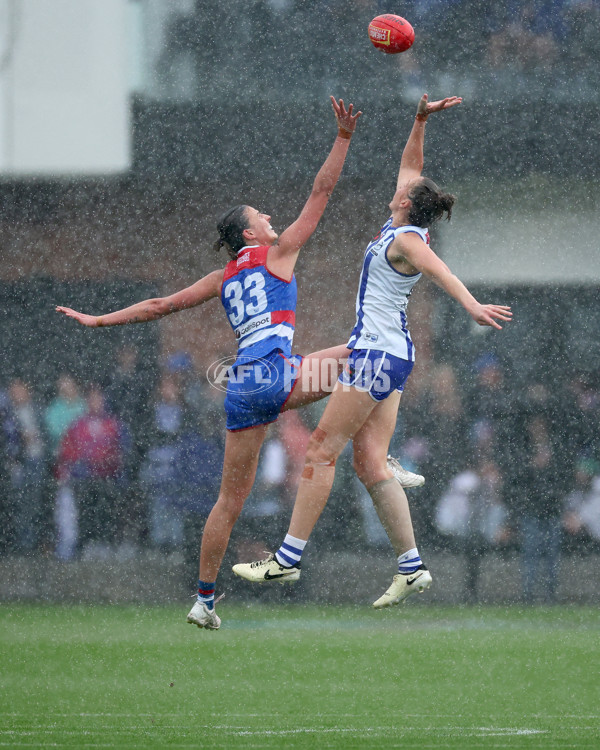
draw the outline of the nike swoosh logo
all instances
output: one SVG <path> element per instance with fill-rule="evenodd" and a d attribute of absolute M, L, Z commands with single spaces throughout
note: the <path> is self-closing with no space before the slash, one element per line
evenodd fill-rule
<path fill-rule="evenodd" d="M 264 579 L 267 580 L 271 580 L 280 578 L 285 577 L 294 572 L 291 569 L 288 573 L 284 573 L 272 575 L 267 571 L 264 575 Z"/>
<path fill-rule="evenodd" d="M 409 586 L 413 584 L 416 581 L 423 576 L 423 573 L 421 573 L 417 576 L 416 576 L 411 579 L 407 579 L 407 586 Z"/>

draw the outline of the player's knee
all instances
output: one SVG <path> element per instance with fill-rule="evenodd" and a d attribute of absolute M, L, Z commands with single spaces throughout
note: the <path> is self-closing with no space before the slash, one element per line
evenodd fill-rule
<path fill-rule="evenodd" d="M 368 462 L 362 453 L 358 453 L 356 446 L 355 447 L 353 458 L 353 467 L 356 474 L 360 481 L 365 485 L 368 478 L 369 470 Z"/>
<path fill-rule="evenodd" d="M 328 451 L 324 451 L 319 448 L 313 449 L 315 450 L 307 449 L 305 457 L 305 465 L 325 465 L 325 464 L 334 466 L 338 456 Z"/>
<path fill-rule="evenodd" d="M 356 453 L 353 460 L 353 466 L 358 478 L 367 489 L 377 483 L 386 479 L 390 478 L 391 474 L 387 468 L 386 462 L 377 461 L 364 456 L 356 456 Z"/>
<path fill-rule="evenodd" d="M 240 515 L 249 492 L 245 488 L 225 493 L 221 492 L 215 505 L 215 509 L 220 513 L 223 521 L 232 526 L 237 520 Z"/>

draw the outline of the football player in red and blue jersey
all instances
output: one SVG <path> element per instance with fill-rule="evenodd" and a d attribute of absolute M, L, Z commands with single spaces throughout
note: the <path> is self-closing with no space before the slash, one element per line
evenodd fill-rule
<path fill-rule="evenodd" d="M 270 216 L 248 205 L 236 206 L 225 213 L 218 222 L 219 237 L 215 248 L 225 248 L 231 258 L 225 269 L 216 270 L 189 287 L 166 297 L 146 300 L 123 309 L 99 316 L 87 315 L 59 305 L 56 310 L 88 327 L 112 326 L 156 320 L 172 313 L 200 305 L 216 297 L 220 298 L 238 343 L 237 359 L 229 371 L 226 399 L 227 431 L 221 488 L 216 502 L 206 522 L 202 539 L 197 600 L 187 618 L 188 622 L 207 629 L 218 629 L 221 622 L 214 609 L 215 582 L 235 523 L 254 482 L 260 450 L 270 423 L 276 420 L 282 410 L 296 408 L 329 395 L 349 353 L 345 344 L 302 357 L 291 354 L 297 293 L 294 271 L 299 252 L 316 229 L 341 173 L 360 112 L 354 113 L 352 104 L 346 109 L 343 101 L 330 97 L 339 130 L 330 152 L 315 178 L 311 193 L 297 219 L 279 235 L 273 229 Z M 323 361 L 339 363 L 335 368 L 319 367 Z M 306 374 L 323 373 L 320 378 L 302 377 L 303 370 Z M 303 387 L 293 387 L 301 381 Z"/>

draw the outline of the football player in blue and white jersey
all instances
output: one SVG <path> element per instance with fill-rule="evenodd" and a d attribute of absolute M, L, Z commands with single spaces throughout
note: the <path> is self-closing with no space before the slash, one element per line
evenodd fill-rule
<path fill-rule="evenodd" d="M 389 205 L 391 216 L 366 249 L 356 302 L 356 321 L 348 343 L 351 353 L 309 444 L 288 533 L 277 552 L 261 561 L 233 566 L 234 573 L 250 581 L 294 581 L 300 577 L 300 563 L 305 545 L 328 499 L 334 478 L 336 460 L 349 440 L 353 441 L 355 471 L 367 489 L 397 555 L 398 570 L 390 587 L 373 605 L 376 609 L 398 604 L 413 592 L 422 592 L 431 585 L 431 576 L 421 559 L 415 540 L 407 497 L 387 461 L 389 443 L 395 428 L 401 394 L 414 362 L 414 348 L 407 325 L 406 310 L 409 295 L 415 284 L 424 274 L 460 303 L 479 325 L 501 329 L 500 321 L 509 321 L 512 314 L 508 306 L 479 303 L 429 246 L 428 226 L 446 216 L 449 220 L 455 199 L 422 174 L 425 125 L 428 115 L 457 106 L 463 99 L 452 97 L 430 103 L 425 94 L 419 103 L 415 120 L 402 155 L 395 193 Z"/>

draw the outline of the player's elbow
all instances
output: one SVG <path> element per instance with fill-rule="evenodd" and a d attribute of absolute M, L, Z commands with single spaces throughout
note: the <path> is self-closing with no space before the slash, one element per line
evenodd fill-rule
<path fill-rule="evenodd" d="M 314 186 L 312 193 L 313 200 L 317 201 L 323 204 L 323 210 L 333 193 L 336 183 L 328 180 Z"/>
<path fill-rule="evenodd" d="M 318 199 L 328 201 L 337 183 L 337 176 L 326 173 L 318 175 L 313 184 L 312 193 L 311 197 L 314 199 Z"/>

